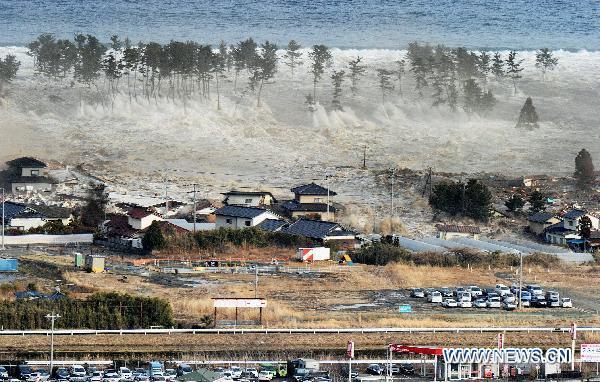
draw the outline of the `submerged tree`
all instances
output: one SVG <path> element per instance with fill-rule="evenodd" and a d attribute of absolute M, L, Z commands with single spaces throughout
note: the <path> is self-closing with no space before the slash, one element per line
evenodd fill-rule
<path fill-rule="evenodd" d="M 531 213 L 535 213 L 543 211 L 546 209 L 546 198 L 540 191 L 536 190 L 530 194 L 528 201 L 530 203 L 530 207 L 529 210 Z"/>
<path fill-rule="evenodd" d="M 330 51 L 328 47 L 324 45 L 314 45 L 311 52 L 309 52 L 309 57 L 311 61 L 311 68 L 310 72 L 313 77 L 313 102 L 316 102 L 316 87 L 322 76 L 324 74 L 325 68 L 329 67 L 332 63 L 332 56 Z"/>
<path fill-rule="evenodd" d="M 0 58 L 0 89 L 3 84 L 12 82 L 12 81 L 16 76 L 21 64 L 16 58 L 16 56 L 12 55 L 8 55 L 3 59 Z"/>
<path fill-rule="evenodd" d="M 504 65 L 504 61 L 501 56 L 500 52 L 495 52 L 493 57 L 492 59 L 491 72 L 495 77 L 498 80 L 504 77 L 505 75 Z"/>
<path fill-rule="evenodd" d="M 393 91 L 394 87 L 392 82 L 391 77 L 394 73 L 392 71 L 385 69 L 377 69 L 377 73 L 379 85 L 382 95 L 382 103 L 385 103 L 385 99 L 386 95 Z"/>
<path fill-rule="evenodd" d="M 516 51 L 510 51 L 508 57 L 506 61 L 507 68 L 506 72 L 508 76 L 512 79 L 515 93 L 516 95 L 517 89 L 516 84 L 518 79 L 522 78 L 521 73 L 525 69 L 521 67 L 523 60 L 518 60 Z"/>
<path fill-rule="evenodd" d="M 514 212 L 519 212 L 523 208 L 525 204 L 525 200 L 518 194 L 513 194 L 507 201 L 506 199 L 505 205 L 508 209 L 509 211 Z"/>
<path fill-rule="evenodd" d="M 358 84 L 361 77 L 365 75 L 366 69 L 366 65 L 361 65 L 362 57 L 358 56 L 349 62 L 349 66 L 351 85 L 351 90 L 353 94 L 358 94 Z"/>
<path fill-rule="evenodd" d="M 516 127 L 519 128 L 524 128 L 531 129 L 539 127 L 538 122 L 538 116 L 535 108 L 532 101 L 531 97 L 528 97 L 526 100 L 524 105 L 521 110 Z"/>
<path fill-rule="evenodd" d="M 595 179 L 594 167 L 592 158 L 590 154 L 586 149 L 582 149 L 578 154 L 575 159 L 575 171 L 574 176 L 576 179 L 578 186 L 583 189 L 589 189 L 591 185 Z"/>
<path fill-rule="evenodd" d="M 487 84 L 487 77 L 491 70 L 491 56 L 486 52 L 482 51 L 479 56 L 477 61 L 477 65 L 480 79 L 481 79 L 484 89 Z"/>
<path fill-rule="evenodd" d="M 251 83 L 258 84 L 257 106 L 261 106 L 261 93 L 266 80 L 267 81 L 272 79 L 277 71 L 277 45 L 276 45 L 267 41 L 261 45 L 260 51 L 256 56 L 254 64 L 250 66 L 252 71 Z"/>
<path fill-rule="evenodd" d="M 401 97 L 403 96 L 402 87 L 402 81 L 404 77 L 405 71 L 405 61 L 406 60 L 403 59 L 396 61 L 397 67 L 396 74 L 398 82 L 398 93 Z"/>
<path fill-rule="evenodd" d="M 302 65 L 303 61 L 301 60 L 302 54 L 300 51 L 301 45 L 294 40 L 290 40 L 286 48 L 286 51 L 284 55 L 284 63 L 290 68 L 291 74 L 291 79 L 294 80 L 294 72 L 295 68 Z"/>
<path fill-rule="evenodd" d="M 542 71 L 542 77 L 545 81 L 545 76 L 547 71 L 551 71 L 555 69 L 558 64 L 558 58 L 554 57 L 553 52 L 548 48 L 542 48 L 536 52 L 536 61 L 535 66 Z"/>
<path fill-rule="evenodd" d="M 341 102 L 342 88 L 342 84 L 344 80 L 345 73 L 343 70 L 337 71 L 333 70 L 331 77 L 333 86 L 333 93 L 332 104 L 335 109 L 339 110 L 343 109 Z"/>

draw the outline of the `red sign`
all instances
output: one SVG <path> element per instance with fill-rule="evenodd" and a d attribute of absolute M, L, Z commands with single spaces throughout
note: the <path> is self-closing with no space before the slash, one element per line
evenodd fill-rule
<path fill-rule="evenodd" d="M 352 341 L 348 341 L 347 350 L 347 354 L 346 352 L 347 357 L 351 359 L 354 358 L 354 342 Z"/>
<path fill-rule="evenodd" d="M 417 346 L 407 346 L 395 344 L 390 344 L 390 351 L 398 353 L 410 353 L 428 355 L 443 355 L 443 349 L 441 348 L 415 347 Z"/>

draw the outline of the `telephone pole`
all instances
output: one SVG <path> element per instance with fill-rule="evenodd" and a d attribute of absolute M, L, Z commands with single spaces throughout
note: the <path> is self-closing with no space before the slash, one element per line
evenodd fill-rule
<path fill-rule="evenodd" d="M 54 348 L 54 334 L 55 320 L 59 318 L 61 318 L 61 316 L 52 312 L 52 314 L 49 314 L 44 317 L 51 320 L 51 336 L 50 357 L 50 365 L 49 374 L 52 375 L 53 366 Z"/>
<path fill-rule="evenodd" d="M 197 184 L 195 182 L 193 185 L 193 232 L 195 235 L 196 231 L 196 209 L 197 211 L 196 202 L 196 188 Z"/>
<path fill-rule="evenodd" d="M 327 190 L 327 221 L 331 221 L 330 216 L 330 193 L 329 180 L 330 176 L 327 174 L 326 173 L 325 178 Z"/>
<path fill-rule="evenodd" d="M 394 193 L 395 173 L 395 169 L 390 168 L 389 170 L 391 174 L 391 193 L 390 208 L 391 206 L 390 214 L 390 218 L 393 218 L 394 214 Z"/>
<path fill-rule="evenodd" d="M 2 193 L 2 226 L 1 245 L 0 250 L 5 250 L 5 189 L 1 187 Z"/>

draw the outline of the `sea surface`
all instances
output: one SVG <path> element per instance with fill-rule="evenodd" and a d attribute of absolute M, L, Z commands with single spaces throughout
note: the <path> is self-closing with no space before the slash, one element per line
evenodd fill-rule
<path fill-rule="evenodd" d="M 77 33 L 91 33 L 106 42 L 112 34 L 129 37 L 133 41 L 147 41 L 192 40 L 215 44 L 222 40 L 231 42 L 250 37 L 260 40 L 268 39 L 279 44 L 295 39 L 305 45 L 320 43 L 339 48 L 365 48 L 402 49 L 411 41 L 417 41 L 473 48 L 530 50 L 545 47 L 575 51 L 584 50 L 600 50 L 600 0 L 394 0 L 270 0 L 266 1 L 248 0 L 235 1 L 191 0 L 0 0 L 0 46 L 23 46 L 43 32 L 53 33 L 60 37 L 70 37 Z"/>

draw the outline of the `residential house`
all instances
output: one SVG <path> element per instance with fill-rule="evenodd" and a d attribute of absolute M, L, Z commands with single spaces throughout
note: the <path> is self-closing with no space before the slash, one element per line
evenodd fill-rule
<path fill-rule="evenodd" d="M 259 228 L 266 231 L 275 232 L 281 231 L 288 223 L 287 222 L 283 220 L 270 219 L 266 219 L 256 226 Z"/>
<path fill-rule="evenodd" d="M 583 216 L 587 216 L 591 221 L 592 225 L 592 229 L 596 229 L 596 230 L 600 228 L 600 220 L 595 216 L 589 213 L 584 210 L 578 209 L 568 210 L 563 216 L 564 227 L 571 230 L 578 230 L 580 220 Z"/>
<path fill-rule="evenodd" d="M 251 207 L 270 206 L 277 202 L 273 195 L 269 192 L 263 191 L 241 191 L 233 190 L 222 194 L 226 197 L 223 201 L 223 205 L 233 205 Z"/>
<path fill-rule="evenodd" d="M 331 203 L 331 199 L 336 193 L 312 182 L 312 183 L 296 187 L 291 189 L 295 196 L 293 200 L 282 203 L 281 207 L 291 218 L 300 218 L 305 217 L 311 219 L 317 219 L 327 221 L 334 221 L 337 210 Z"/>
<path fill-rule="evenodd" d="M 51 192 L 56 182 L 48 177 L 48 168 L 47 164 L 34 158 L 28 157 L 21 157 L 8 162 L 7 163 L 12 174 L 11 181 L 11 189 L 13 194 L 33 192 Z"/>
<path fill-rule="evenodd" d="M 166 222 L 190 232 L 194 231 L 194 223 L 189 221 L 185 219 L 167 219 Z M 195 224 L 195 231 L 202 231 L 213 230 L 217 227 L 215 223 L 199 222 L 198 220 Z"/>
<path fill-rule="evenodd" d="M 72 210 L 68 208 L 56 206 L 36 205 L 31 205 L 30 207 L 37 212 L 43 215 L 45 222 L 56 222 L 60 221 L 65 226 L 69 224 L 73 221 L 73 217 Z"/>
<path fill-rule="evenodd" d="M 528 217 L 528 223 L 529 231 L 537 235 L 542 235 L 548 227 L 549 227 L 562 221 L 557 217 L 553 214 L 546 212 L 538 212 Z"/>
<path fill-rule="evenodd" d="M 549 243 L 564 246 L 568 246 L 568 240 L 576 240 L 581 238 L 577 233 L 577 231 L 565 227 L 561 221 L 546 228 L 544 234 L 545 240 Z"/>
<path fill-rule="evenodd" d="M 281 219 L 279 216 L 272 212 L 263 208 L 255 207 L 231 206 L 223 206 L 215 211 L 216 221 L 216 228 L 236 228 L 234 229 L 252 227 L 256 226 L 267 219 L 272 219 L 277 220 Z"/>
<path fill-rule="evenodd" d="M 301 236 L 312 239 L 323 244 L 328 243 L 334 243 L 339 246 L 348 248 L 352 248 L 357 244 L 356 233 L 346 229 L 338 223 L 316 220 L 312 220 L 303 218 L 296 221 L 288 226 L 281 229 L 281 232 L 292 235 Z"/>
<path fill-rule="evenodd" d="M 465 226 L 449 224 L 437 224 L 436 228 L 438 232 L 437 237 L 441 239 L 448 240 L 464 237 L 471 238 L 478 240 L 481 232 L 479 227 L 475 226 Z"/>
<path fill-rule="evenodd" d="M 128 212 L 128 223 L 133 229 L 138 230 L 142 230 L 150 226 L 153 221 L 159 221 L 164 219 L 153 212 L 147 209 L 135 207 Z"/>
<path fill-rule="evenodd" d="M 28 205 L 7 201 L 4 203 L 5 215 L 5 223 L 9 228 L 21 231 L 28 231 L 29 229 L 41 227 L 51 221 L 56 221 L 60 220 L 65 225 L 69 224 L 73 218 L 70 210 L 66 208 L 47 206 Z"/>

